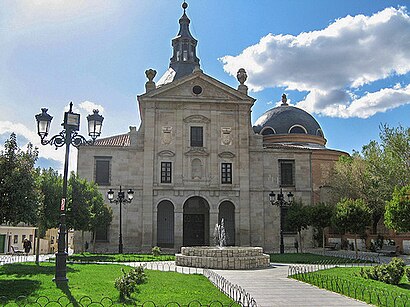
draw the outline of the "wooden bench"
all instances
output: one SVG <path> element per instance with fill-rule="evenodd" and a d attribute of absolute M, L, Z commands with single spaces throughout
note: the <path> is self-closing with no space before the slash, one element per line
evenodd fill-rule
<path fill-rule="evenodd" d="M 16 246 L 10 245 L 12 254 L 23 254 L 24 252 L 24 250 L 20 249 Z"/>
<path fill-rule="evenodd" d="M 382 249 L 377 250 L 378 253 L 384 255 L 389 256 L 393 256 L 397 255 L 397 246 L 391 245 L 386 245 L 381 248 Z"/>
<path fill-rule="evenodd" d="M 330 242 L 326 245 L 325 246 L 326 249 L 336 250 L 337 248 L 338 243 L 336 242 Z"/>

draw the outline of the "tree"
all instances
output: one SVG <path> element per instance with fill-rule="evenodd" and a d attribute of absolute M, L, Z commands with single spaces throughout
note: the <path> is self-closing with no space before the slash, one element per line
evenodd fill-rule
<path fill-rule="evenodd" d="M 392 192 L 397 187 L 402 187 L 410 184 L 410 139 L 410 128 L 404 128 L 401 126 L 393 128 L 383 124 L 380 128 L 380 143 L 373 141 L 363 147 L 361 153 L 356 152 L 350 157 L 342 156 L 338 162 L 336 162 L 333 173 L 330 180 L 330 185 L 332 189 L 333 202 L 335 203 L 344 198 L 359 199 L 364 199 L 372 210 L 373 228 L 373 232 L 376 233 L 377 223 L 383 215 L 386 202 L 390 200 L 392 196 Z"/>
<path fill-rule="evenodd" d="M 396 188 L 393 193 L 391 201 L 388 202 L 386 206 L 385 216 L 385 222 L 386 226 L 397 231 L 402 232 L 410 232 L 410 185 L 406 186 L 401 188 Z"/>
<path fill-rule="evenodd" d="M 84 231 L 93 231 L 94 245 L 95 247 L 95 242 L 96 232 L 98 228 L 105 228 L 112 222 L 112 212 L 110 208 L 104 204 L 103 196 L 100 193 L 96 184 L 83 179 L 72 173 L 69 180 L 69 186 L 67 214 L 67 225 L 75 230 L 82 231 L 82 246 L 84 246 Z"/>
<path fill-rule="evenodd" d="M 308 207 L 309 224 L 322 232 L 322 242 L 323 250 L 325 250 L 325 239 L 324 228 L 329 227 L 331 226 L 332 222 L 332 218 L 335 207 L 333 205 L 325 203 L 318 203 L 316 204 Z"/>
<path fill-rule="evenodd" d="M 37 150 L 29 143 L 25 152 L 18 147 L 16 136 L 13 132 L 5 143 L 5 150 L 1 152 L 0 157 L 0 223 L 10 223 L 15 224 L 22 222 L 33 224 L 36 223 L 36 211 L 38 199 L 38 194 L 36 190 L 36 182 L 35 178 L 36 174 L 34 167 L 38 154 Z"/>
<path fill-rule="evenodd" d="M 302 229 L 303 229 L 307 228 L 308 224 L 309 224 L 307 210 L 308 206 L 303 206 L 302 202 L 300 202 L 294 201 L 287 211 L 285 229 L 290 230 L 297 231 L 299 238 L 299 244 L 301 252 L 302 252 L 302 246 L 301 233 Z"/>
<path fill-rule="evenodd" d="M 37 170 L 38 174 L 38 187 L 40 192 L 41 198 L 39 202 L 38 213 L 39 228 L 40 232 L 40 237 L 44 236 L 47 229 L 53 228 L 57 228 L 59 224 L 60 218 L 60 204 L 62 196 L 62 186 L 63 180 L 61 175 L 56 171 L 51 168 L 47 169 Z"/>
<path fill-rule="evenodd" d="M 361 199 L 351 200 L 353 199 L 344 199 L 336 205 L 335 212 L 332 220 L 335 225 L 339 228 L 347 232 L 354 234 L 355 250 L 356 254 L 356 258 L 358 257 L 357 242 L 357 234 L 364 233 L 367 225 L 368 227 L 371 222 L 371 210 L 367 204 Z"/>

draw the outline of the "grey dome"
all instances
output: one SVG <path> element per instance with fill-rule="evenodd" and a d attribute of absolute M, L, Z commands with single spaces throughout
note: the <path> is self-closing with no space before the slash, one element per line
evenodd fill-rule
<path fill-rule="evenodd" d="M 285 104 L 271 109 L 265 112 L 255 123 L 253 130 L 259 134 L 290 134 L 288 133 L 306 134 L 324 137 L 323 131 L 317 121 L 307 112 L 299 108 Z"/>

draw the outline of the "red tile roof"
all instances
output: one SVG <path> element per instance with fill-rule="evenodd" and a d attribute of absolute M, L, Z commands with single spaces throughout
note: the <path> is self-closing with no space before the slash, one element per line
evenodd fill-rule
<path fill-rule="evenodd" d="M 93 145 L 96 146 L 116 146 L 123 147 L 130 146 L 130 138 L 128 133 L 126 134 L 118 135 L 100 139 L 97 139 Z"/>

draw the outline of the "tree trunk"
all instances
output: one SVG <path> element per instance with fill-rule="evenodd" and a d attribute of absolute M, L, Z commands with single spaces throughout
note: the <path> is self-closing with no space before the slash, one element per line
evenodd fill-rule
<path fill-rule="evenodd" d="M 323 256 L 325 253 L 325 241 L 326 241 L 324 228 L 322 228 L 322 242 L 323 252 Z"/>
<path fill-rule="evenodd" d="M 95 254 L 95 249 L 96 235 L 96 229 L 95 227 L 93 234 L 93 251 Z"/>
<path fill-rule="evenodd" d="M 357 235 L 355 232 L 354 241 L 355 245 L 354 243 L 355 247 L 355 255 L 356 259 L 358 259 L 358 255 L 357 242 Z"/>
<path fill-rule="evenodd" d="M 301 231 L 300 230 L 298 231 L 299 237 L 299 241 L 300 253 L 303 253 L 302 242 Z"/>
<path fill-rule="evenodd" d="M 84 230 L 82 230 L 81 237 L 81 244 L 82 246 L 81 251 L 84 252 L 85 251 L 84 236 Z"/>

